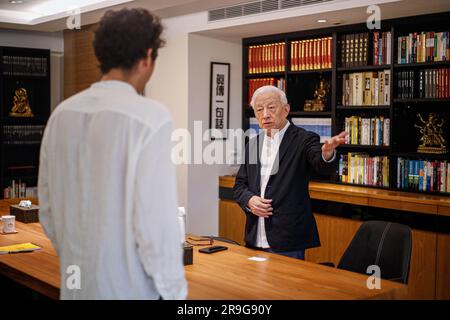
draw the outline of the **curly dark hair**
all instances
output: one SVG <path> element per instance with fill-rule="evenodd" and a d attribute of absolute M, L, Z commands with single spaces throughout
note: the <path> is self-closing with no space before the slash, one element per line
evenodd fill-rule
<path fill-rule="evenodd" d="M 148 48 L 153 48 L 151 56 L 154 62 L 158 54 L 158 49 L 164 45 L 164 40 L 160 38 L 163 28 L 160 19 L 145 9 L 124 9 L 117 11 L 108 10 L 101 20 L 95 33 L 95 37 L 93 43 L 95 54 L 100 63 L 101 72 L 104 74 L 115 68 L 119 68 L 128 71 L 141 59 L 146 57 Z"/>

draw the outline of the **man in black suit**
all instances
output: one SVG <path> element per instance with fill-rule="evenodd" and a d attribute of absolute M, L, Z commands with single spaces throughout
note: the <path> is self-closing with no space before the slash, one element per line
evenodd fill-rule
<path fill-rule="evenodd" d="M 310 173 L 313 170 L 320 174 L 331 174 L 336 168 L 337 162 L 335 148 L 345 142 L 345 132 L 326 140 L 322 147 L 318 135 L 292 125 L 287 119 L 290 108 L 284 92 L 273 86 L 264 86 L 254 92 L 251 104 L 254 109 L 255 115 L 263 132 L 250 140 L 246 147 L 245 162 L 241 166 L 237 175 L 234 190 L 234 198 L 244 211 L 246 215 L 245 240 L 247 246 L 304 260 L 305 249 L 320 246 L 320 242 L 316 224 L 311 208 L 308 186 Z"/>

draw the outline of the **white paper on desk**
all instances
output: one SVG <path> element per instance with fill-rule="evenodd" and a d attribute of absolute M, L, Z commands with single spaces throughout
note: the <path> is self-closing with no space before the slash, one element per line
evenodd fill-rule
<path fill-rule="evenodd" d="M 268 258 L 256 257 L 257 256 L 248 258 L 248 260 L 260 262 L 268 260 L 266 259 Z"/>

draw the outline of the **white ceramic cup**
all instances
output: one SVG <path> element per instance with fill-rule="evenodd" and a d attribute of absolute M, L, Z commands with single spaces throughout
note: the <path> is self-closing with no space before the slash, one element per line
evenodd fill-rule
<path fill-rule="evenodd" d="M 2 225 L 2 232 L 5 233 L 14 233 L 16 232 L 15 225 L 15 216 L 13 215 L 6 215 L 1 217 Z"/>

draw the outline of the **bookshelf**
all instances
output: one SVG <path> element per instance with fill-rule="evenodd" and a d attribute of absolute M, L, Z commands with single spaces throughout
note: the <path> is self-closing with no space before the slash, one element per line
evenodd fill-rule
<path fill-rule="evenodd" d="M 331 119 L 331 136 L 345 129 L 346 118 L 357 117 L 366 127 L 361 126 L 358 139 L 339 147 L 340 169 L 327 182 L 352 185 L 356 181 L 341 178 L 347 168 L 344 162 L 352 157 L 354 174 L 358 176 L 358 185 L 383 189 L 426 193 L 450 196 L 450 184 L 447 173 L 450 169 L 450 154 L 426 154 L 417 152 L 420 136 L 419 130 L 415 126 L 418 122 L 417 113 L 426 118 L 431 111 L 446 122 L 441 132 L 450 150 L 450 50 L 448 42 L 450 12 L 443 13 L 387 20 L 382 21 L 380 30 L 368 30 L 365 24 L 341 26 L 243 39 L 243 112 L 242 127 L 247 130 L 254 115 L 249 105 L 250 92 L 249 80 L 269 76 L 286 81 L 284 87 L 291 109 L 289 116 L 290 120 L 308 119 L 319 123 L 324 119 Z M 283 70 L 273 73 L 249 73 L 248 48 L 263 45 L 269 46 L 275 43 L 284 43 L 284 57 L 280 58 L 285 64 Z M 311 100 L 320 80 L 326 81 L 329 85 L 329 91 L 323 111 L 304 111 L 305 100 Z M 435 179 L 433 188 L 419 187 L 418 178 L 423 182 L 427 178 L 421 167 L 426 166 L 431 162 L 431 179 Z M 377 122 L 389 124 L 381 134 L 383 142 L 379 142 L 380 127 Z M 317 46 L 321 39 L 329 39 L 329 47 Z M 411 181 L 413 188 L 405 188 L 400 179 Z M 437 177 L 442 180 L 444 190 L 436 189 Z M 273 64 L 269 55 L 261 63 L 268 65 Z M 362 84 L 355 95 L 354 80 Z M 309 44 L 312 51 L 302 49 L 305 43 Z M 353 99 L 348 99 L 349 82 Z M 313 180 L 324 181 L 320 177 L 312 176 Z M 444 164 L 447 169 L 443 177 Z M 308 56 L 301 56 L 306 51 Z M 305 62 L 307 67 L 300 67 Z M 327 64 L 329 57 L 331 65 Z"/>
<path fill-rule="evenodd" d="M 1 198 L 37 198 L 37 183 L 39 163 L 39 154 L 41 141 L 45 126 L 50 114 L 50 50 L 12 47 L 0 47 L 1 56 L 0 61 L 0 100 L 1 104 L 0 119 L 0 176 Z M 24 109 L 28 105 L 31 110 L 28 115 Z M 14 105 L 20 106 L 15 110 L 15 114 L 11 114 Z"/>

